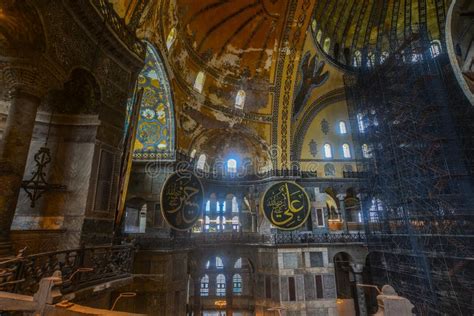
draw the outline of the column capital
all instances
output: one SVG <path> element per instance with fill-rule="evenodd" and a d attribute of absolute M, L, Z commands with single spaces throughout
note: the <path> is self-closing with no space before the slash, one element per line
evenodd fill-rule
<path fill-rule="evenodd" d="M 336 195 L 338 199 L 338 200 L 343 201 L 344 201 L 345 197 L 346 199 L 346 195 L 345 193 L 341 193 Z"/>
<path fill-rule="evenodd" d="M 11 62 L 0 62 L 0 81 L 5 87 L 8 95 L 7 96 L 11 98 L 19 94 L 32 96 L 41 99 L 45 96 L 50 89 L 59 87 L 58 82 L 45 67 L 43 67 L 27 62 Z"/>

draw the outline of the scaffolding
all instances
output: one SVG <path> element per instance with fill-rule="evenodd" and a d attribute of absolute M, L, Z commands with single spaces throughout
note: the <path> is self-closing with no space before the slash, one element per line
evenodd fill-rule
<path fill-rule="evenodd" d="M 473 226 L 474 204 L 473 176 L 474 164 L 474 111 L 456 84 L 445 49 L 437 56 L 433 53 L 432 42 L 425 36 L 415 34 L 407 40 L 380 65 L 370 68 L 364 67 L 355 75 L 349 75 L 345 77 L 353 130 L 359 130 L 354 139 L 359 148 L 365 145 L 366 151 L 359 150 L 360 167 L 366 176 L 366 190 L 363 202 L 363 210 L 369 254 L 367 262 L 372 280 L 376 285 L 391 284 L 401 296 L 405 296 L 414 304 L 417 315 L 474 315 L 474 241 Z"/>

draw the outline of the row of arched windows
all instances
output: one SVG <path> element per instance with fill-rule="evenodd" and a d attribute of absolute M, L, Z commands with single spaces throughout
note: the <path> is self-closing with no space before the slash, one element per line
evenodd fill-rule
<path fill-rule="evenodd" d="M 329 158 L 333 158 L 333 154 L 332 147 L 329 143 L 325 143 L 323 147 L 323 152 L 324 158 L 331 159 Z M 342 145 L 342 149 L 343 157 L 346 158 L 351 158 L 351 153 L 349 144 L 346 143 Z"/>
<path fill-rule="evenodd" d="M 216 289 L 215 295 L 222 297 L 226 295 L 226 278 L 224 274 L 218 274 L 216 277 Z M 232 291 L 233 295 L 242 295 L 242 278 L 240 274 L 234 274 L 232 278 Z M 210 279 L 207 274 L 201 278 L 201 282 L 200 291 L 201 296 L 209 296 L 209 283 Z"/>
<path fill-rule="evenodd" d="M 227 169 L 226 169 L 228 173 L 233 174 L 235 174 L 237 171 L 237 161 L 234 159 L 228 159 L 226 165 Z M 196 164 L 196 168 L 200 170 L 204 170 L 205 168 L 207 157 L 205 154 L 201 154 L 198 159 Z M 193 158 L 195 151 L 193 149 L 193 153 L 191 154 L 191 158 Z"/>

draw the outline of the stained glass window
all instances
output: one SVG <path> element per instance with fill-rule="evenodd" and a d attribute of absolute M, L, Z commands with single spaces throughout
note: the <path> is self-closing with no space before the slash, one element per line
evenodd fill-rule
<path fill-rule="evenodd" d="M 151 45 L 147 43 L 147 52 L 145 61 L 145 65 L 138 77 L 138 90 L 143 89 L 143 97 L 141 102 L 137 132 L 134 147 L 134 159 L 139 160 L 149 160 L 160 159 L 169 160 L 175 158 L 174 147 L 175 147 L 174 124 L 174 110 L 170 87 L 164 66 L 155 48 Z"/>

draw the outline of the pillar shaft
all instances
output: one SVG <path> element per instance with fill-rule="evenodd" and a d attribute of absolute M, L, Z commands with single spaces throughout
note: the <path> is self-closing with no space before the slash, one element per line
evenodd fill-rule
<path fill-rule="evenodd" d="M 364 284 L 362 272 L 363 272 L 363 265 L 361 264 L 351 264 L 354 274 L 355 278 L 357 295 L 357 299 L 359 307 L 359 315 L 362 316 L 366 316 L 368 315 L 366 306 L 366 302 L 364 288 L 360 286 L 357 286 L 357 284 Z"/>
<path fill-rule="evenodd" d="M 21 91 L 18 91 L 12 94 L 11 104 L 9 110 L 6 126 L 2 142 L 0 146 L 0 242 L 9 242 L 10 229 L 15 212 L 18 197 L 22 182 L 33 132 L 37 110 L 41 100 L 37 97 Z"/>
<path fill-rule="evenodd" d="M 345 196 L 346 195 L 341 195 L 343 194 L 339 195 L 338 196 L 339 202 L 341 214 L 343 222 L 343 227 L 344 233 L 348 233 L 349 232 L 348 225 L 348 219 L 345 206 L 345 200 L 344 202 Z"/>
<path fill-rule="evenodd" d="M 201 306 L 200 287 L 201 285 L 199 277 L 195 277 L 194 280 L 194 291 L 193 306 L 193 310 L 194 316 L 200 316 L 201 314 Z"/>

